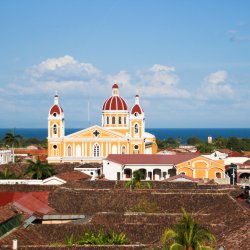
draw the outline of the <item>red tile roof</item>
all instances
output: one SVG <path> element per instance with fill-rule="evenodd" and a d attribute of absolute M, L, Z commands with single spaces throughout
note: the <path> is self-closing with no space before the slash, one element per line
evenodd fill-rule
<path fill-rule="evenodd" d="M 46 149 L 37 149 L 39 150 L 33 149 L 15 149 L 14 152 L 16 154 L 23 154 L 38 155 L 48 155 L 48 150 Z"/>
<path fill-rule="evenodd" d="M 52 208 L 48 206 L 48 198 L 49 192 L 0 192 L 0 206 L 3 206 L 7 204 L 12 203 L 18 208 L 23 211 L 30 214 L 36 213 L 40 213 L 42 214 L 47 213 L 54 210 Z"/>
<path fill-rule="evenodd" d="M 71 181 L 85 179 L 89 179 L 93 178 L 91 176 L 84 173 L 76 170 L 77 171 L 73 171 L 67 172 L 57 175 L 57 177 L 66 181 Z"/>
<path fill-rule="evenodd" d="M 200 179 L 191 177 L 186 175 L 181 174 L 177 175 L 176 175 L 169 178 L 165 180 L 162 181 L 173 181 L 179 179 L 179 178 L 183 178 L 187 180 L 187 181 L 198 182 L 200 181 Z"/>
<path fill-rule="evenodd" d="M 168 164 L 170 165 L 174 165 L 190 160 L 199 156 L 198 154 L 194 153 L 186 153 L 186 154 L 166 155 L 162 155 L 156 154 L 152 155 L 148 154 L 113 154 L 109 155 L 106 159 L 113 162 L 129 165 L 130 164 L 135 164 L 152 165 L 150 164 L 164 165 Z"/>

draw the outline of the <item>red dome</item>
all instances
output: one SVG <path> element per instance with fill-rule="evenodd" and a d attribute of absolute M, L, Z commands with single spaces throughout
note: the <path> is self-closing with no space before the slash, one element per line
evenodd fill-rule
<path fill-rule="evenodd" d="M 118 84 L 114 83 L 116 84 L 113 84 L 112 88 L 114 88 L 118 89 L 118 87 L 119 89 Z"/>
<path fill-rule="evenodd" d="M 111 97 L 105 101 L 104 105 L 103 106 L 103 110 L 128 110 L 128 109 L 127 105 L 125 101 L 122 97 L 118 96 L 113 96 Z"/>
<path fill-rule="evenodd" d="M 132 109 L 131 112 L 131 114 L 133 114 L 137 112 L 138 114 L 142 114 L 143 112 L 142 108 L 139 106 L 141 105 L 135 104 Z"/>
<path fill-rule="evenodd" d="M 50 115 L 54 114 L 52 113 L 57 113 L 59 116 L 62 112 L 63 114 L 63 110 L 59 105 L 55 104 L 51 109 L 50 111 Z"/>

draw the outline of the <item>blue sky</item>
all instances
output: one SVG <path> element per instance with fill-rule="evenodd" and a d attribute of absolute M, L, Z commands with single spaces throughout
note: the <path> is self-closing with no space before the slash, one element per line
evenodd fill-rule
<path fill-rule="evenodd" d="M 139 92 L 141 102 L 146 114 L 146 127 L 249 127 L 250 121 L 249 111 L 250 103 L 249 97 L 250 63 L 250 0 L 212 0 L 196 1 L 141 0 L 72 1 L 60 0 L 27 1 L 0 0 L 0 7 L 0 122 L 0 127 L 46 127 L 48 111 L 53 102 L 53 94 L 58 90 L 61 105 L 65 111 L 66 126 L 82 128 L 87 126 L 87 102 L 90 101 L 90 110 L 91 124 L 100 124 L 102 103 L 111 95 L 111 87 L 116 79 L 120 86 L 120 93 L 130 106 L 134 103 L 134 95 Z"/>

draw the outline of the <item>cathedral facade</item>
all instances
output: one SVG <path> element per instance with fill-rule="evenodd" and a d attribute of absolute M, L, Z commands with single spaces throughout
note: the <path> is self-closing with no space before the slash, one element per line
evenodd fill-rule
<path fill-rule="evenodd" d="M 135 102 L 132 108 L 129 110 L 127 103 L 119 94 L 119 86 L 115 83 L 112 87 L 112 96 L 104 102 L 102 112 L 102 125 L 100 126 L 96 125 L 68 135 L 65 134 L 64 112 L 59 103 L 58 95 L 55 95 L 54 100 L 54 105 L 49 109 L 48 124 L 48 162 L 52 163 L 75 162 L 83 163 L 88 162 L 100 162 L 110 154 L 155 154 L 157 151 L 156 137 L 149 133 L 145 132 L 145 117 L 144 112 L 139 102 L 139 96 L 135 95 Z"/>

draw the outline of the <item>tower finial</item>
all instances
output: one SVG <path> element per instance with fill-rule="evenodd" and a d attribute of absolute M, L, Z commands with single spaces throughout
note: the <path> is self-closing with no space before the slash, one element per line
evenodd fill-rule
<path fill-rule="evenodd" d="M 55 96 L 58 96 L 58 92 L 59 91 L 55 90 Z"/>

